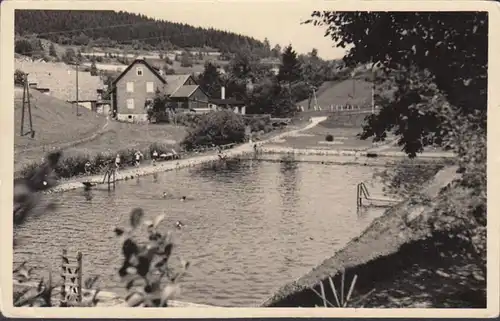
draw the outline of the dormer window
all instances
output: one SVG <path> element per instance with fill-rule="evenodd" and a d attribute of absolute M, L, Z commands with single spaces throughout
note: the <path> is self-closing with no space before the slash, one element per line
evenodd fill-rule
<path fill-rule="evenodd" d="M 138 67 L 137 66 L 136 71 L 137 76 L 142 76 L 143 74 L 143 69 L 142 67 Z"/>

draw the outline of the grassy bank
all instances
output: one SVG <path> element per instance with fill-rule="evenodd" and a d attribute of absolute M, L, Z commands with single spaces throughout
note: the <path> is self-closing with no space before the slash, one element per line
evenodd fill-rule
<path fill-rule="evenodd" d="M 413 196 L 390 209 L 381 217 L 377 219 L 358 237 L 349 242 L 344 248 L 302 277 L 278 290 L 275 295 L 262 304 L 267 307 L 293 307 L 336 306 L 336 299 L 330 286 L 333 282 L 337 293 L 348 293 L 352 280 L 356 275 L 356 280 L 347 307 L 366 308 L 486 308 L 486 283 L 483 269 L 469 242 L 456 237 L 447 230 L 430 223 L 436 221 L 436 208 L 442 201 L 459 192 L 460 187 L 453 182 L 458 176 L 456 166 L 448 166 L 440 171 L 429 184 L 418 183 L 422 180 L 415 181 L 413 190 L 407 190 L 405 194 Z M 417 169 L 416 175 L 426 176 L 440 167 L 428 170 Z M 399 170 L 392 174 L 391 181 L 396 182 L 402 177 L 403 171 Z M 422 192 L 420 186 L 425 186 Z"/>
<path fill-rule="evenodd" d="M 64 155 L 60 168 L 56 170 L 60 178 L 65 178 L 74 176 L 85 173 L 84 168 L 84 164 L 89 160 L 92 165 L 92 173 L 96 173 L 106 160 L 113 160 L 117 153 L 122 154 L 122 161 L 127 163 L 132 161 L 133 154 L 138 150 L 140 151 L 149 159 L 150 149 L 157 149 L 158 153 L 170 153 L 172 148 L 178 149 L 178 143 L 184 136 L 186 131 L 184 127 L 169 125 L 158 125 L 132 124 L 113 122 L 108 125 L 108 130 L 91 141 L 84 142 L 77 145 L 66 148 L 62 147 L 62 144 L 54 145 L 55 149 L 64 149 Z M 15 176 L 18 177 L 23 175 L 32 168 L 36 167 L 42 161 L 42 157 L 46 154 L 47 150 L 41 149 L 36 150 L 22 151 L 16 155 L 15 165 Z"/>
<path fill-rule="evenodd" d="M 20 135 L 20 129 L 22 117 L 22 89 L 16 89 L 14 105 L 14 146 L 17 151 L 51 145 L 64 143 L 80 139 L 83 137 L 91 135 L 102 127 L 106 122 L 105 117 L 97 114 L 85 108 L 79 108 L 80 116 L 76 116 L 76 108 L 71 104 L 50 96 L 31 90 L 31 106 L 33 126 L 36 133 L 33 139 L 29 135 L 23 136 Z M 26 132 L 30 129 L 28 117 L 26 109 L 24 127 Z"/>

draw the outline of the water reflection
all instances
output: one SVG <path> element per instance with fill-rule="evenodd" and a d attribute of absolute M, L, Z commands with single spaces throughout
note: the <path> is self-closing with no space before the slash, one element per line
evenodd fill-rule
<path fill-rule="evenodd" d="M 165 227 L 174 228 L 177 221 L 184 223 L 182 229 L 175 229 L 176 249 L 171 263 L 175 266 L 182 257 L 193 262 L 182 286 L 181 300 L 225 306 L 253 306 L 272 294 L 273 290 L 307 272 L 364 229 L 373 217 L 381 212 L 371 212 L 361 218 L 356 214 L 355 192 L 356 184 L 372 176 L 372 168 L 366 167 L 331 166 L 292 162 L 274 163 L 254 160 L 249 161 L 228 161 L 224 167 L 204 167 L 161 173 L 118 183 L 115 190 L 109 191 L 105 188 L 93 188 L 89 194 L 91 201 L 82 196 L 82 190 L 52 195 L 48 200 L 56 203 L 57 207 L 54 212 L 29 221 L 15 233 L 25 241 L 15 249 L 14 258 L 16 264 L 28 260 L 44 270 L 50 267 L 54 272 L 59 268 L 61 248 L 66 248 L 70 251 L 82 251 L 84 255 L 84 270 L 101 276 L 101 288 L 123 295 L 125 291 L 117 276 L 117 269 L 121 263 L 120 244 L 113 235 L 113 227 L 127 225 L 128 214 L 133 207 L 142 206 L 148 220 L 162 213 L 166 214 Z M 162 198 L 163 191 L 172 197 Z M 183 195 L 187 196 L 187 201 L 180 201 Z"/>

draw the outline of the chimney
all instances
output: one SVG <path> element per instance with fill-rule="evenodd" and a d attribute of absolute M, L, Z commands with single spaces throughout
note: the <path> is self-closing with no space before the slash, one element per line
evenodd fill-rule
<path fill-rule="evenodd" d="M 221 99 L 223 99 L 224 101 L 225 97 L 225 88 L 223 85 L 221 88 Z"/>

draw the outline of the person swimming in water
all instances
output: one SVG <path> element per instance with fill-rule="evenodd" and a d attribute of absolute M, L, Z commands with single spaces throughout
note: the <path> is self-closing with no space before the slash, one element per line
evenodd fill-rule
<path fill-rule="evenodd" d="M 184 225 L 181 221 L 177 221 L 175 224 L 175 227 L 180 230 Z"/>

